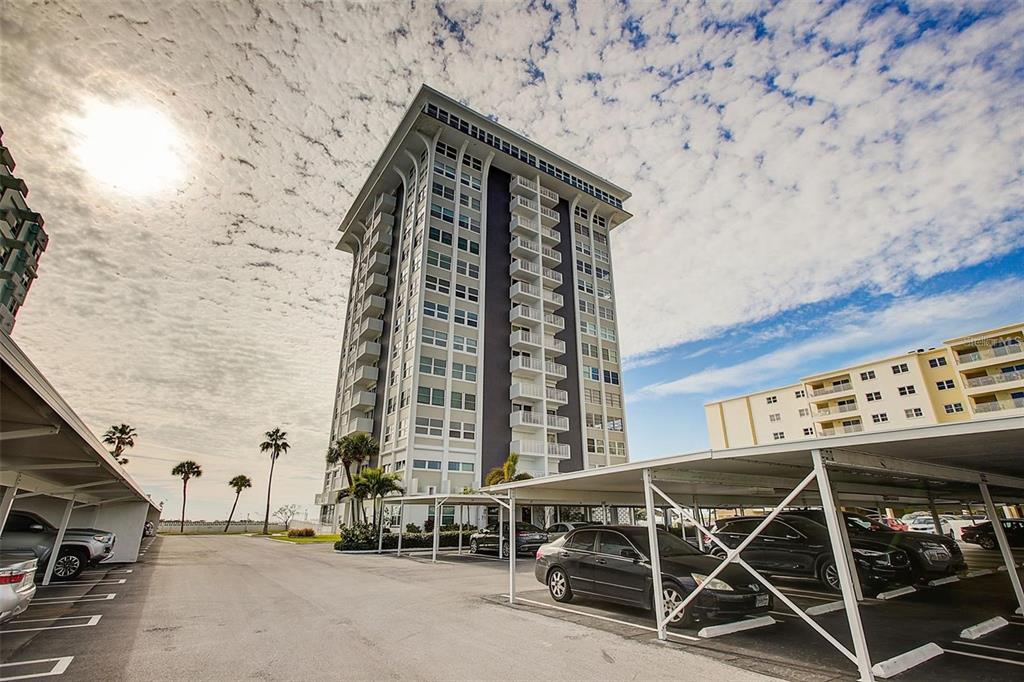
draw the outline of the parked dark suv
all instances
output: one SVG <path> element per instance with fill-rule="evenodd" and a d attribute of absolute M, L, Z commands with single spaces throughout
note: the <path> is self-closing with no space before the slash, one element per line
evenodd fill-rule
<path fill-rule="evenodd" d="M 504 557 L 508 556 L 509 547 L 507 523 L 503 528 L 505 536 L 499 538 L 499 527 L 498 523 L 493 523 L 470 536 L 470 551 L 475 554 L 485 550 L 497 552 L 500 543 L 501 551 L 500 556 Z M 548 533 L 528 522 L 516 522 L 516 548 L 517 554 L 534 552 L 543 544 L 548 541 Z"/>
<path fill-rule="evenodd" d="M 110 559 L 115 541 L 115 533 L 93 528 L 67 528 L 53 570 L 53 577 L 59 580 L 69 580 L 77 578 L 84 569 Z M 37 577 L 42 577 L 56 541 L 57 529 L 36 514 L 26 511 L 11 511 L 0 535 L 0 548 L 4 551 L 21 550 L 33 552 L 38 560 Z"/>
<path fill-rule="evenodd" d="M 537 580 L 546 584 L 552 597 L 558 602 L 568 602 L 578 595 L 648 609 L 653 609 L 653 576 L 648 528 L 636 526 L 602 526 L 597 528 L 576 529 L 538 550 L 534 573 Z M 685 625 L 696 619 L 707 620 L 734 619 L 770 611 L 773 605 L 773 598 L 762 585 L 742 567 L 729 565 L 696 597 L 691 608 L 673 618 L 672 625 Z M 689 543 L 660 529 L 658 538 L 666 616 L 715 570 L 721 561 L 708 556 Z"/>
<path fill-rule="evenodd" d="M 815 578 L 830 590 L 840 591 L 839 576 L 832 552 L 827 527 L 803 516 L 784 514 L 776 517 L 740 555 L 754 568 L 770 575 Z M 864 587 L 876 589 L 891 585 L 907 585 L 914 581 L 912 566 L 906 552 L 879 542 L 851 535 L 851 544 L 859 578 Z M 738 517 L 720 522 L 714 535 L 730 548 L 736 548 L 763 521 L 763 517 Z M 724 554 L 720 547 L 713 554 Z"/>
<path fill-rule="evenodd" d="M 960 548 L 956 541 L 946 536 L 919 532 L 901 532 L 852 512 L 844 512 L 848 532 L 852 543 L 856 540 L 870 541 L 883 544 L 890 548 L 904 550 L 909 557 L 916 579 L 922 582 L 951 575 L 966 570 L 967 565 Z M 826 524 L 822 510 L 803 510 L 794 512 L 787 512 L 786 516 L 802 516 L 822 525 Z"/>

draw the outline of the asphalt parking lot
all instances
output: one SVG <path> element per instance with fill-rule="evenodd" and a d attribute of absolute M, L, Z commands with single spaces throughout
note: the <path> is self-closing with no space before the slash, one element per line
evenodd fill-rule
<path fill-rule="evenodd" d="M 1007 575 L 997 569 L 1001 562 L 998 553 L 967 546 L 965 552 L 971 571 L 990 569 L 994 572 L 928 588 L 890 600 L 866 599 L 860 609 L 873 662 L 879 662 L 929 642 L 935 642 L 946 653 L 892 678 L 912 682 L 937 679 L 950 680 L 1000 681 L 1020 679 L 1024 674 L 1024 618 L 1013 614 L 1016 604 Z M 673 647 L 700 650 L 745 669 L 792 680 L 809 681 L 858 679 L 854 666 L 777 601 L 772 625 L 709 639 L 698 638 L 698 629 L 669 629 Z M 546 589 L 531 576 L 528 581 L 519 583 L 520 608 L 640 640 L 656 638 L 652 616 L 648 612 L 577 597 L 571 604 L 560 604 L 551 599 Z M 779 579 L 773 582 L 802 609 L 837 601 L 839 596 L 825 591 L 816 582 Z M 843 610 L 816 616 L 815 620 L 838 640 L 853 650 Z M 996 616 L 1004 616 L 1010 624 L 973 642 L 960 637 L 961 630 Z M 494 594 L 494 603 L 506 603 L 506 595 Z"/>
<path fill-rule="evenodd" d="M 257 537 L 185 537 L 148 538 L 138 564 L 97 568 L 79 581 L 41 588 L 27 613 L 0 628 L 0 682 L 48 676 L 77 680 L 200 680 L 345 678 L 350 679 L 525 679 L 542 673 L 556 679 L 854 680 L 854 668 L 796 617 L 777 607 L 772 626 L 710 639 L 699 638 L 697 630 L 673 630 L 670 644 L 657 643 L 649 613 L 585 599 L 564 605 L 551 601 L 545 588 L 533 578 L 533 558 L 521 557 L 517 572 L 519 605 L 507 606 L 507 563 L 492 556 L 442 554 L 434 565 L 425 551 L 408 556 L 340 555 L 326 545 L 294 545 Z M 861 609 L 875 662 L 929 641 L 948 652 L 895 678 L 899 680 L 1012 680 L 1024 673 L 1024 618 L 1012 615 L 1014 601 L 1005 573 L 997 572 L 930 588 L 888 601 L 868 599 Z M 778 581 L 786 593 L 803 608 L 836 600 L 814 582 Z M 1011 624 L 972 643 L 959 637 L 960 630 L 997 615 L 1007 616 Z M 843 612 L 818 615 L 818 622 L 849 646 Z M 968 548 L 968 560 L 973 570 L 998 567 L 998 554 Z"/>
<path fill-rule="evenodd" d="M 541 673 L 551 680 L 606 679 L 725 679 L 743 682 L 769 679 L 704 656 L 677 651 L 527 612 L 511 610 L 480 598 L 501 588 L 508 565 L 486 557 L 435 564 L 421 558 L 338 554 L 328 545 L 297 545 L 254 537 L 159 536 L 137 564 L 101 570 L 92 581 L 39 590 L 39 598 L 71 597 L 32 605 L 24 615 L 0 628 L 2 682 L 49 673 L 70 680 L 221 680 L 400 679 L 423 680 L 532 679 Z M 518 573 L 522 585 L 532 580 L 532 561 L 523 560 Z"/>

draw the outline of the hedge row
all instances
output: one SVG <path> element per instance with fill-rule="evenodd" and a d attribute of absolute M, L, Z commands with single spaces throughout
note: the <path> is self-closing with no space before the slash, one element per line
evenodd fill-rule
<path fill-rule="evenodd" d="M 335 550 L 374 550 L 378 548 L 378 538 L 373 528 L 366 526 L 359 526 L 352 528 L 341 528 L 340 533 L 341 539 L 333 545 Z M 433 533 L 402 533 L 402 548 L 431 548 L 433 544 Z M 439 547 L 456 547 L 459 543 L 459 531 L 440 531 L 439 536 Z M 383 549 L 396 549 L 398 545 L 398 535 L 385 529 L 383 540 Z M 473 531 L 464 531 L 462 535 L 464 547 L 468 547 Z"/>

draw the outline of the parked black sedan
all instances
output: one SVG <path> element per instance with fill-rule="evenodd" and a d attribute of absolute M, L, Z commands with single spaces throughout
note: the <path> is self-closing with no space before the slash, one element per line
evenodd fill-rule
<path fill-rule="evenodd" d="M 560 602 L 569 602 L 577 595 L 648 609 L 653 609 L 653 576 L 649 558 L 651 554 L 647 528 L 634 526 L 602 526 L 598 528 L 575 529 L 552 543 L 544 545 L 537 551 L 535 569 L 536 580 L 547 585 L 552 598 Z M 747 571 L 737 566 L 727 566 L 696 598 L 692 606 L 671 620 L 674 625 L 686 625 L 696 618 L 703 620 L 730 619 L 770 611 L 773 603 L 771 596 Z M 721 563 L 678 537 L 659 530 L 658 537 L 666 615 L 685 599 Z"/>
<path fill-rule="evenodd" d="M 752 567 L 769 575 L 818 579 L 825 587 L 835 591 L 840 591 L 839 576 L 831 549 L 828 530 L 824 525 L 800 515 L 781 514 L 777 517 L 748 545 L 741 555 Z M 863 587 L 879 589 L 891 585 L 907 585 L 915 582 L 912 567 L 907 552 L 889 546 L 884 542 L 877 542 L 851 534 L 851 546 L 857 566 L 857 573 Z M 752 533 L 762 521 L 764 517 L 737 517 L 719 522 L 714 535 L 730 548 L 735 548 Z M 712 554 L 723 555 L 723 551 L 716 546 Z"/>
<path fill-rule="evenodd" d="M 499 527 L 498 523 L 492 523 L 470 536 L 470 551 L 475 554 L 484 551 L 497 551 L 500 542 L 501 551 L 500 556 L 507 557 L 509 553 L 508 529 L 507 523 L 503 529 L 506 536 L 499 538 Z M 516 548 L 517 554 L 533 552 L 548 541 L 548 534 L 540 528 L 532 524 L 520 521 L 516 523 Z"/>
<path fill-rule="evenodd" d="M 927 533 L 898 531 L 853 512 L 844 512 L 848 533 L 851 539 L 851 544 L 856 540 L 864 540 L 883 544 L 890 548 L 903 550 L 909 556 L 916 580 L 923 582 L 951 575 L 966 570 L 967 566 L 962 551 L 956 541 L 946 536 Z M 791 512 L 787 512 L 784 516 L 802 516 L 825 526 L 825 519 L 822 511 L 813 509 Z"/>
<path fill-rule="evenodd" d="M 972 526 L 964 527 L 961 532 L 962 540 L 967 543 L 976 544 L 987 550 L 994 550 L 999 548 L 991 522 L 987 521 Z M 1001 521 L 1008 544 L 1012 547 L 1024 547 L 1024 520 L 1018 519 L 1002 519 Z"/>

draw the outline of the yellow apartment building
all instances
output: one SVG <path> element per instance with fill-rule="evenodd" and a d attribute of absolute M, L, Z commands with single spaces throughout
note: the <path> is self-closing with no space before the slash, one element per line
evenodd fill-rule
<path fill-rule="evenodd" d="M 711 448 L 718 449 L 748 446 L 786 440 L 810 439 L 864 431 L 906 428 L 922 425 L 1024 414 L 1024 322 L 948 340 L 938 347 L 911 351 L 904 354 L 802 378 L 798 383 L 706 404 L 705 408 Z"/>

